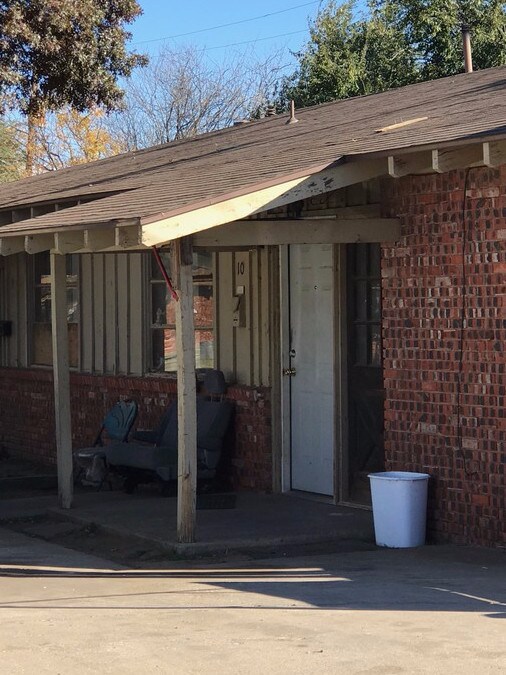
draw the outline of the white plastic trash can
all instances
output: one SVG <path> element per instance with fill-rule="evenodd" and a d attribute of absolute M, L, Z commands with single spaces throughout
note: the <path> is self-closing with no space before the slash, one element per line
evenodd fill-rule
<path fill-rule="evenodd" d="M 405 548 L 421 546 L 425 543 L 426 529 L 427 493 L 429 474 L 409 472 L 381 472 L 369 474 L 371 488 L 374 526 L 376 542 L 378 546 L 397 548 Z"/>

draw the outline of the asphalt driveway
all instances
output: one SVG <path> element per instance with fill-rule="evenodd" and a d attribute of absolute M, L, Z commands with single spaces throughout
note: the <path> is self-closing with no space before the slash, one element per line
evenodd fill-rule
<path fill-rule="evenodd" d="M 506 672 L 506 556 L 504 552 L 452 547 L 427 547 L 416 550 L 377 550 L 258 561 L 232 565 L 186 566 L 177 563 L 163 569 L 136 570 L 0 528 L 0 661 L 2 673 L 253 673 L 384 674 L 411 673 L 480 674 Z"/>

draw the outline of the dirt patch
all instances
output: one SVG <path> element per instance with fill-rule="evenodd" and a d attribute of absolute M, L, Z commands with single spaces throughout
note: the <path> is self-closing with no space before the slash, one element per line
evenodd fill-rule
<path fill-rule="evenodd" d="M 134 538 L 124 537 L 104 530 L 93 523 L 84 525 L 50 514 L 44 514 L 36 516 L 8 519 L 0 521 L 1 526 L 32 537 L 37 538 L 72 549 L 113 561 L 125 566 L 134 568 L 178 561 L 180 557 L 158 547 L 154 544 L 139 542 Z"/>
<path fill-rule="evenodd" d="M 315 544 L 281 544 L 277 546 L 266 546 L 259 549 L 231 551 L 226 554 L 202 554 L 192 557 L 169 551 L 148 540 L 141 540 L 135 536 L 129 537 L 108 531 L 93 523 L 84 525 L 54 514 L 44 514 L 35 516 L 8 519 L 0 521 L 0 526 L 71 549 L 112 561 L 131 569 L 170 567 L 180 566 L 184 563 L 201 566 L 245 562 L 266 558 L 285 558 L 364 550 L 374 550 L 375 546 L 368 542 L 349 541 L 333 542 L 323 542 Z"/>

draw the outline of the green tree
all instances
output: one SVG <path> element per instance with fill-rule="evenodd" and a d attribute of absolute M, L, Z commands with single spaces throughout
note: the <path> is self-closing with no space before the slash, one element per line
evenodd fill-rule
<path fill-rule="evenodd" d="M 339 7 L 333 0 L 321 10 L 310 27 L 310 40 L 297 56 L 299 64 L 295 73 L 280 82 L 276 96 L 278 107 L 285 108 L 289 99 L 294 99 L 297 106 L 305 106 L 351 96 L 374 93 L 419 81 L 442 77 L 463 71 L 463 59 L 461 29 L 462 23 L 467 23 L 472 33 L 473 59 L 476 68 L 486 68 L 506 63 L 506 3 L 498 0 L 370 0 L 366 15 L 357 17 L 355 0 L 350 0 Z"/>
<path fill-rule="evenodd" d="M 147 62 L 145 57 L 128 51 L 126 45 L 130 35 L 124 28 L 142 12 L 136 0 L 0 0 L 0 96 L 28 117 L 29 136 L 27 146 L 27 170 L 31 173 L 33 161 L 31 150 L 35 126 L 42 121 L 46 112 L 61 109 L 67 105 L 81 113 L 99 106 L 111 111 L 121 103 L 123 94 L 117 78 L 129 76 L 134 68 Z"/>
<path fill-rule="evenodd" d="M 393 23 L 386 22 L 378 11 L 368 18 L 354 19 L 355 1 L 350 0 L 339 6 L 333 1 L 320 11 L 315 20 L 310 26 L 310 39 L 307 45 L 297 56 L 299 63 L 297 71 L 281 83 L 280 98 L 281 105 L 293 98 L 297 106 L 307 106 L 335 99 L 378 92 L 391 87 L 400 86 L 414 80 L 416 69 L 413 55 L 402 34 Z"/>
<path fill-rule="evenodd" d="M 16 180 L 22 177 L 23 169 L 23 155 L 20 141 L 18 140 L 16 129 L 12 126 L 3 121 L 0 121 L 0 183 Z"/>
<path fill-rule="evenodd" d="M 464 23 L 471 29 L 472 39 L 473 64 L 477 70 L 506 64 L 506 3 L 501 0 L 373 0 L 372 11 L 385 17 L 396 29 L 404 34 L 416 57 L 418 65 L 419 79 L 426 80 L 449 76 L 463 71 L 463 58 L 461 28 Z"/>

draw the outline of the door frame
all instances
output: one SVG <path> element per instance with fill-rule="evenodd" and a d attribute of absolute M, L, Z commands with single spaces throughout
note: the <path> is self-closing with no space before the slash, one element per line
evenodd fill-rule
<path fill-rule="evenodd" d="M 333 259 L 334 283 L 332 328 L 334 339 L 334 426 L 333 479 L 334 487 L 332 499 L 335 504 L 342 502 L 346 497 L 344 491 L 347 485 L 347 448 L 348 444 L 347 431 L 347 364 L 346 305 L 346 245 L 333 245 L 332 255 Z M 281 492 L 291 492 L 291 421 L 290 379 L 282 373 L 290 366 L 290 284 L 289 245 L 281 245 L 279 249 L 280 301 L 280 354 L 281 436 Z"/>
<path fill-rule="evenodd" d="M 279 250 L 280 296 L 280 369 L 279 373 L 281 400 L 281 492 L 289 492 L 291 488 L 291 407 L 290 382 L 288 377 L 284 375 L 284 370 L 289 367 L 290 334 L 290 325 L 289 264 L 289 245 L 280 245 Z"/>
<path fill-rule="evenodd" d="M 347 311 L 347 244 L 340 244 L 336 256 L 338 260 L 336 302 L 335 312 L 336 328 L 336 348 L 338 352 L 337 356 L 339 365 L 336 386 L 337 395 L 336 416 L 336 434 L 338 451 L 336 459 L 338 470 L 336 474 L 336 494 L 338 498 L 335 503 L 348 504 L 349 494 L 349 483 L 348 479 L 349 463 L 349 415 L 348 392 L 348 344 Z"/>
<path fill-rule="evenodd" d="M 349 351 L 348 300 L 348 283 L 353 283 L 348 281 L 348 248 L 357 244 L 377 245 L 380 249 L 380 270 L 379 274 L 380 292 L 382 287 L 381 276 L 381 241 L 374 240 L 366 242 L 356 241 L 341 245 L 340 299 L 341 303 L 340 323 L 341 345 L 341 385 L 342 389 L 341 402 L 341 434 L 340 483 L 340 504 L 351 507 L 370 511 L 372 507 L 366 504 L 350 500 L 351 489 L 349 477 L 350 465 L 350 429 L 349 412 L 350 406 L 349 401 L 348 362 Z M 383 309 L 380 303 L 380 319 L 379 323 L 381 334 L 382 330 Z M 383 363 L 383 355 L 382 358 L 382 381 L 384 386 Z"/>

